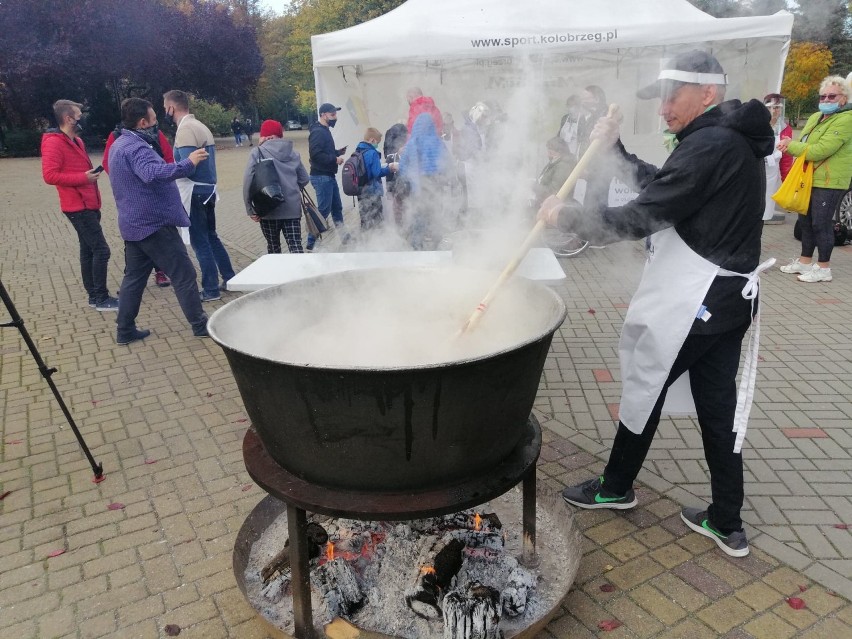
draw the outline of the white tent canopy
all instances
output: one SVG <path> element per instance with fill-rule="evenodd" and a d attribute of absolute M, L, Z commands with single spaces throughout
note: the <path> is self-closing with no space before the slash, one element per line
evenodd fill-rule
<path fill-rule="evenodd" d="M 348 29 L 311 37 L 318 103 L 331 102 L 343 107 L 334 136 L 348 143 L 358 140 L 368 125 L 384 130 L 407 117 L 406 88 L 417 85 L 458 123 L 477 100 L 497 100 L 508 114 L 524 112 L 526 120 L 543 129 L 545 138 L 556 133 L 566 98 L 589 84 L 601 85 L 610 100 L 620 103 L 626 114 L 625 137 L 659 132 L 656 104 L 636 102 L 635 90 L 656 78 L 661 60 L 688 49 L 699 48 L 714 52 L 729 75 L 728 97 L 756 98 L 779 89 L 794 16 L 786 12 L 764 17 L 715 19 L 683 0 L 539 0 L 527 3 L 515 0 L 411 0 L 381 17 Z"/>
<path fill-rule="evenodd" d="M 636 90 L 656 80 L 662 61 L 687 50 L 700 49 L 714 53 L 728 74 L 727 98 L 756 99 L 779 90 L 794 17 L 786 12 L 761 17 L 718 19 L 701 12 L 685 0 L 548 0 L 411 0 L 381 17 L 348 29 L 311 37 L 318 103 L 329 102 L 342 107 L 334 133 L 337 144 L 352 149 L 369 125 L 385 132 L 394 123 L 407 121 L 406 89 L 418 86 L 459 129 L 473 104 L 483 100 L 504 114 L 491 147 L 483 153 L 478 178 L 467 177 L 470 205 L 481 211 L 517 211 L 526 205 L 530 184 L 546 161 L 543 142 L 558 133 L 569 96 L 581 94 L 586 86 L 595 85 L 604 91 L 608 102 L 620 105 L 624 118 L 621 136 L 630 151 L 659 166 L 666 157 L 660 133 L 665 126 L 658 114 L 659 100 L 637 100 Z M 611 205 L 632 196 L 613 181 L 610 192 Z"/>

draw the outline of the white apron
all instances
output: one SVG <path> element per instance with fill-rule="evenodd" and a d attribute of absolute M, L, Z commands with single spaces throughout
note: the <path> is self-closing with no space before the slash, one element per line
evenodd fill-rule
<path fill-rule="evenodd" d="M 182 204 L 187 214 L 190 215 L 191 201 L 193 190 L 196 185 L 207 186 L 213 186 L 214 190 L 205 202 L 206 205 L 210 198 L 216 196 L 214 202 L 218 202 L 219 198 L 217 189 L 215 184 L 211 184 L 195 182 L 187 178 L 178 178 L 175 182 L 178 188 Z M 189 246 L 190 242 L 188 227 L 177 227 L 185 244 Z"/>
<path fill-rule="evenodd" d="M 775 202 L 771 197 L 780 187 L 782 182 L 780 172 L 780 162 L 782 155 L 781 151 L 776 148 L 771 155 L 765 157 L 766 183 L 766 199 L 763 220 L 767 221 L 772 219 L 775 213 Z M 776 135 L 775 140 L 776 147 L 780 140 L 780 135 Z"/>
<path fill-rule="evenodd" d="M 642 432 L 667 379 L 672 366 L 696 318 L 710 317 L 702 303 L 716 276 L 738 276 L 747 279 L 742 296 L 755 302 L 759 285 L 759 273 L 774 264 L 774 258 L 763 263 L 752 273 L 744 274 L 727 271 L 698 255 L 684 242 L 672 227 L 654 234 L 651 238 L 648 258 L 641 281 L 628 309 L 619 345 L 623 389 L 618 419 L 634 434 Z M 737 435 L 734 452 L 740 452 L 753 397 L 759 335 L 759 317 L 755 317 L 751 330 L 739 392 L 734 424 Z M 687 373 L 670 387 L 664 409 L 674 405 L 678 414 L 695 412 Z"/>
<path fill-rule="evenodd" d="M 190 215 L 191 201 L 193 190 L 196 185 L 205 186 L 213 186 L 214 190 L 210 197 L 217 197 L 213 202 L 218 202 L 219 198 L 218 191 L 215 184 L 201 183 L 192 181 L 188 178 L 178 178 L 175 182 L 178 188 L 182 204 L 188 216 Z M 190 239 L 188 227 L 177 227 L 185 245 L 190 245 Z M 177 127 L 175 136 L 185 120 L 183 117 Z M 209 201 L 209 197 L 205 202 Z"/>

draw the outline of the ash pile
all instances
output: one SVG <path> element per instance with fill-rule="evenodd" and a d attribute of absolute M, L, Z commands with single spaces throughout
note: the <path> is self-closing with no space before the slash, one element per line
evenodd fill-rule
<path fill-rule="evenodd" d="M 503 636 L 501 620 L 521 620 L 526 614 L 539 615 L 537 593 L 538 573 L 519 564 L 513 553 L 520 546 L 519 531 L 507 531 L 496 514 L 468 511 L 450 515 L 399 523 L 317 518 L 308 525 L 308 538 L 311 551 L 310 578 L 315 621 L 322 626 L 339 619 L 393 636 L 415 639 L 497 639 Z M 253 559 L 246 568 L 247 583 L 252 575 L 260 590 L 255 604 L 266 609 L 265 616 L 280 617 L 283 630 L 291 620 L 292 604 L 286 525 L 276 532 L 274 524 L 252 550 Z"/>

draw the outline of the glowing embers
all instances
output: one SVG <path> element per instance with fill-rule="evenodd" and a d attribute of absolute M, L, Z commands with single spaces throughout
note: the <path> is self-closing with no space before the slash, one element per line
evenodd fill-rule
<path fill-rule="evenodd" d="M 356 622 L 364 616 L 409 615 L 413 636 L 417 636 L 417 618 L 448 639 L 482 639 L 497 637 L 501 618 L 523 615 L 537 584 L 537 575 L 524 568 L 506 548 L 508 536 L 497 514 L 465 511 L 445 516 L 402 523 L 368 522 L 340 519 L 309 523 L 310 582 L 312 598 L 316 603 L 316 618 L 325 624 L 339 618 Z M 283 559 L 289 549 L 289 540 L 260 571 L 264 584 L 262 591 L 266 606 L 287 605 L 291 591 L 289 562 Z"/>

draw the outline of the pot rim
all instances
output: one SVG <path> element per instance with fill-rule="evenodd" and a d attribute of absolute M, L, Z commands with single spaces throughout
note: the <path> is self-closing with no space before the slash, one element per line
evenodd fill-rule
<path fill-rule="evenodd" d="M 563 323 L 567 315 L 567 308 L 562 297 L 551 288 L 539 282 L 515 276 L 509 281 L 525 279 L 525 286 L 530 286 L 546 292 L 555 302 L 554 320 L 548 324 L 547 328 L 526 339 L 504 348 L 475 357 L 428 364 L 414 364 L 394 366 L 326 365 L 287 361 L 276 359 L 246 351 L 229 344 L 216 333 L 216 318 L 234 312 L 235 308 L 252 302 L 245 302 L 255 296 L 260 297 L 270 295 L 270 291 L 287 288 L 296 285 L 306 286 L 305 282 L 324 280 L 335 277 L 350 276 L 354 273 L 390 273 L 399 274 L 407 272 L 446 272 L 471 270 L 456 267 L 452 268 L 400 268 L 380 267 L 375 268 L 329 273 L 275 285 L 251 292 L 227 303 L 215 311 L 208 320 L 207 329 L 212 340 L 225 350 L 274 364 L 307 370 L 326 371 L 358 371 L 378 373 L 397 373 L 401 371 L 420 371 L 440 369 L 481 362 L 525 347 L 555 333 Z"/>

